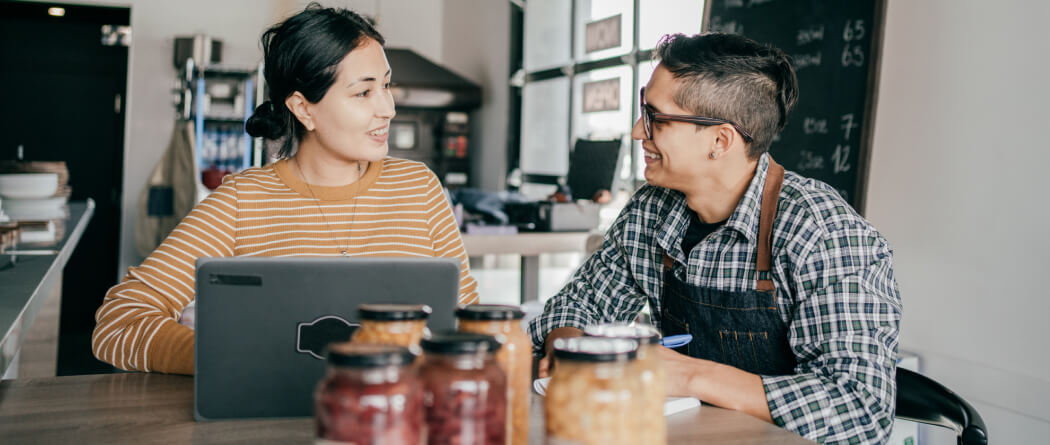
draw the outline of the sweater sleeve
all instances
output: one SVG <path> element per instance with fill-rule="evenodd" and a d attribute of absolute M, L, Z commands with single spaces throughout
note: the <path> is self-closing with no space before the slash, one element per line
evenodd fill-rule
<path fill-rule="evenodd" d="M 237 196 L 233 176 L 227 176 L 220 187 L 194 208 L 140 266 L 130 268 L 122 282 L 109 290 L 96 314 L 96 325 L 92 338 L 93 353 L 99 359 L 125 370 L 151 371 L 178 374 L 193 374 L 194 336 L 193 330 L 177 323 L 182 311 L 195 298 L 195 264 L 197 258 L 232 256 L 237 212 Z"/>
<path fill-rule="evenodd" d="M 449 201 L 439 180 L 432 172 L 428 172 L 430 177 L 428 181 L 426 203 L 430 235 L 433 245 L 435 256 L 441 257 L 456 258 L 461 262 L 461 283 L 458 304 L 474 304 L 479 302 L 479 297 L 476 290 L 478 284 L 470 274 L 469 260 L 462 241 L 457 223 L 452 212 Z"/>

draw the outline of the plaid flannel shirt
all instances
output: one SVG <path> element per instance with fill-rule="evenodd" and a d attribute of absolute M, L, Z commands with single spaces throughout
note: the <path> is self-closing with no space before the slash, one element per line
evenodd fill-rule
<path fill-rule="evenodd" d="M 892 252 L 885 239 L 827 184 L 786 171 L 773 230 L 772 279 L 776 285 L 778 313 L 788 326 L 788 340 L 798 362 L 793 375 L 761 376 L 773 422 L 807 438 L 826 443 L 884 443 L 890 433 L 895 409 L 895 380 L 901 301 L 892 269 Z M 566 326 L 581 328 L 594 323 L 632 321 L 648 302 L 658 328 L 663 285 L 662 258 L 663 251 L 685 268 L 686 283 L 732 291 L 753 290 L 756 285 L 756 255 L 761 195 L 769 162 L 768 154 L 762 156 L 748 189 L 728 221 L 689 252 L 682 252 L 681 241 L 690 222 L 689 209 L 681 192 L 648 185 L 637 192 L 608 231 L 602 247 L 588 258 L 559 293 L 547 301 L 543 314 L 531 321 L 528 328 L 537 354 L 542 354 L 542 346 L 549 331 Z"/>

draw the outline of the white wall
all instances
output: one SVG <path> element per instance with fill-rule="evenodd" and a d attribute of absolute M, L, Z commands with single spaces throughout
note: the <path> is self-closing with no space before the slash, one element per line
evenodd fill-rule
<path fill-rule="evenodd" d="M 903 297 L 902 348 L 920 354 L 925 372 L 969 400 L 985 418 L 993 443 L 1045 443 L 1050 435 L 1050 330 L 1050 294 L 1044 281 L 1050 266 L 1050 202 L 1045 185 L 1050 156 L 1046 130 L 1050 122 L 1050 89 L 1046 82 L 1050 44 L 1044 33 L 1050 9 L 1046 2 L 962 0 L 889 1 L 866 215 L 895 248 L 895 269 Z M 941 434 L 932 443 L 955 443 Z"/>

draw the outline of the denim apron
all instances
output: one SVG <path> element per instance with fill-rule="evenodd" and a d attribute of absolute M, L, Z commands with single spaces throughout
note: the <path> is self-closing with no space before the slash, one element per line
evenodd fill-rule
<path fill-rule="evenodd" d="M 788 327 L 778 312 L 775 285 L 771 279 L 772 231 L 780 191 L 784 176 L 784 168 L 770 159 L 761 200 L 755 291 L 731 292 L 709 287 L 691 285 L 678 278 L 673 272 L 673 260 L 665 253 L 663 257 L 664 283 L 662 316 L 662 326 L 665 336 L 689 333 L 693 336 L 692 342 L 676 350 L 690 356 L 722 363 L 753 373 L 763 375 L 783 375 L 793 373 L 796 362 L 788 341 Z"/>

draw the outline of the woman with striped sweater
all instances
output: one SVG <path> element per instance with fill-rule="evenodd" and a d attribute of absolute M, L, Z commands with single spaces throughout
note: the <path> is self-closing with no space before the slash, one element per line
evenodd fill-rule
<path fill-rule="evenodd" d="M 387 130 L 396 110 L 389 89 L 391 72 L 382 47 L 384 39 L 368 22 L 352 11 L 312 6 L 266 31 L 262 37 L 266 77 L 271 99 L 258 107 L 245 126 L 250 135 L 283 141 L 278 162 L 225 177 L 221 186 L 191 211 L 166 239 L 139 267 L 130 268 L 122 282 L 109 290 L 97 314 L 92 344 L 95 356 L 122 369 L 192 374 L 194 332 L 178 322 L 184 308 L 194 299 L 195 260 L 200 257 L 239 256 L 387 256 L 453 257 L 462 262 L 459 304 L 475 303 L 478 297 L 458 229 L 438 178 L 421 163 L 387 157 Z"/>

